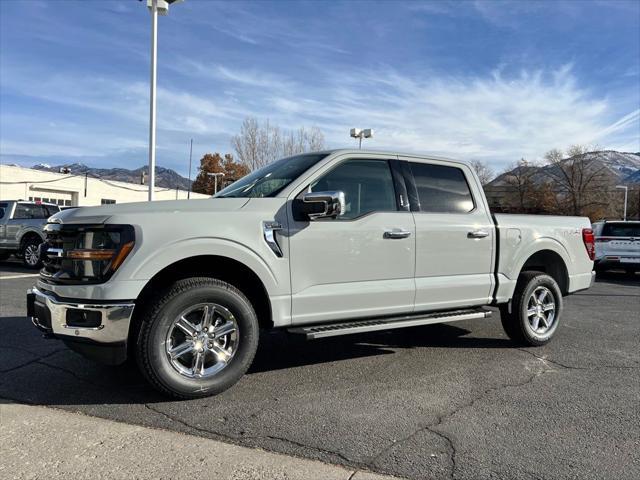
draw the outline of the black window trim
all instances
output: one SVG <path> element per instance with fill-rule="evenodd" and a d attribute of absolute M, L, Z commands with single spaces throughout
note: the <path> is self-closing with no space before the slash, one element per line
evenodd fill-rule
<path fill-rule="evenodd" d="M 390 156 L 386 157 L 356 157 L 346 156 L 338 161 L 320 174 L 305 184 L 303 188 L 293 197 L 293 201 L 299 200 L 303 194 L 307 192 L 311 183 L 317 179 L 321 178 L 329 173 L 347 161 L 356 160 L 383 161 L 387 163 L 391 174 L 396 204 L 396 210 L 373 210 L 352 218 L 322 218 L 314 220 L 314 222 L 321 222 L 332 221 L 349 222 L 356 221 L 376 213 L 409 213 L 409 210 L 403 209 L 400 203 L 400 194 L 404 191 L 406 199 L 407 194 L 406 189 L 406 179 L 401 177 L 401 171 L 394 171 L 400 161 L 396 157 Z"/>
<path fill-rule="evenodd" d="M 416 158 L 411 160 L 401 159 L 400 162 L 403 162 L 407 165 L 403 167 L 402 171 L 404 175 L 406 184 L 407 184 L 410 191 L 411 209 L 412 213 L 428 214 L 435 215 L 468 215 L 477 211 L 478 205 L 469 181 L 467 174 L 462 166 L 448 165 L 437 162 L 431 161 L 427 159 Z M 443 212 L 423 211 L 420 202 L 416 183 L 410 164 L 411 162 L 418 163 L 422 163 L 432 165 L 442 166 L 459 169 L 462 173 L 468 188 L 473 204 L 473 208 L 467 212 Z"/>

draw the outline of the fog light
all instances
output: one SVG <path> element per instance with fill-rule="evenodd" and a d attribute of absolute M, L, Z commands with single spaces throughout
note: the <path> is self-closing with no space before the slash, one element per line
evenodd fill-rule
<path fill-rule="evenodd" d="M 92 328 L 96 328 L 100 326 L 102 321 L 102 316 L 100 311 L 96 311 L 77 309 L 68 309 L 66 313 L 66 323 L 69 327 Z"/>

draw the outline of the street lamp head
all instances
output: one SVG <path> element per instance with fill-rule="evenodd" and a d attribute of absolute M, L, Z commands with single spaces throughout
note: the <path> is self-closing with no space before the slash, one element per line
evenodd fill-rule
<path fill-rule="evenodd" d="M 168 15 L 169 5 L 181 2 L 185 0 L 155 0 L 157 7 L 157 11 L 159 15 Z M 154 0 L 147 0 L 147 7 L 152 10 Z"/>
<path fill-rule="evenodd" d="M 350 131 L 350 136 L 353 138 L 360 138 L 362 133 L 362 130 L 357 128 L 351 128 Z"/>
<path fill-rule="evenodd" d="M 372 138 L 373 136 L 373 129 L 364 129 L 362 132 L 363 137 L 366 138 Z"/>
<path fill-rule="evenodd" d="M 616 185 L 616 187 L 614 188 L 621 189 L 625 189 L 625 191 L 628 187 L 624 185 Z"/>

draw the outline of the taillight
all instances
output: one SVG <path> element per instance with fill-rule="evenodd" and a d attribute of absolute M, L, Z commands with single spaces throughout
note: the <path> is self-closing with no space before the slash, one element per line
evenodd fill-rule
<path fill-rule="evenodd" d="M 595 258 L 595 240 L 593 230 L 589 228 L 584 228 L 582 231 L 583 242 L 587 251 L 589 257 L 592 262 Z"/>

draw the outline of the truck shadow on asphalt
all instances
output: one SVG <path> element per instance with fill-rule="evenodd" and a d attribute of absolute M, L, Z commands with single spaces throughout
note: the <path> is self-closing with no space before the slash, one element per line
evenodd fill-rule
<path fill-rule="evenodd" d="M 61 341 L 44 339 L 33 328 L 24 317 L 1 317 L 0 322 L 1 332 L 17 331 L 20 339 L 13 344 L 3 334 L 0 343 L 0 399 L 50 406 L 125 404 L 166 402 L 171 400 L 155 392 L 146 382 L 132 362 L 116 367 L 103 366 L 85 359 L 67 348 Z M 382 355 L 395 355 L 397 349 L 428 348 L 485 349 L 512 348 L 513 344 L 506 338 L 489 338 L 465 337 L 470 331 L 451 324 L 438 324 L 425 326 L 307 341 L 283 332 L 263 333 L 255 360 L 246 375 L 247 382 L 255 374 Z"/>

